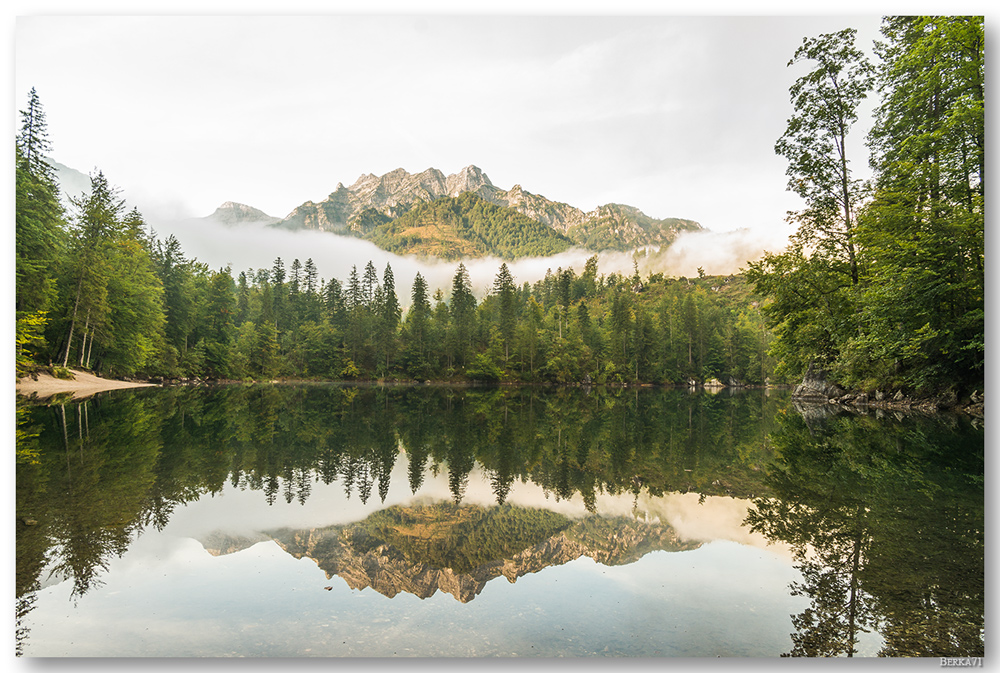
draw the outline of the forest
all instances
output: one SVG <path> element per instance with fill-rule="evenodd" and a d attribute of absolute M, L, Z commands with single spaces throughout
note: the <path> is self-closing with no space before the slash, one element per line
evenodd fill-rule
<path fill-rule="evenodd" d="M 46 366 L 59 375 L 72 366 L 114 377 L 245 380 L 298 379 L 589 383 L 792 382 L 812 365 L 849 389 L 897 388 L 920 394 L 981 389 L 984 376 L 984 38 L 982 17 L 886 17 L 874 65 L 854 43 L 853 29 L 805 40 L 788 65 L 806 63 L 811 69 L 790 88 L 793 112 L 774 150 L 788 161 L 788 188 L 800 196 L 805 208 L 789 215 L 798 228 L 787 249 L 747 264 L 743 274 L 689 278 L 600 272 L 597 254 L 580 270 L 558 268 L 533 284 L 516 280 L 502 263 L 489 293 L 480 299 L 473 294 L 467 268 L 458 262 L 451 287 L 433 288 L 417 273 L 410 297 L 398 298 L 392 268 L 354 267 L 347 279 L 321 279 L 312 260 L 275 260 L 269 269 L 214 269 L 185 255 L 177 238 L 159 239 L 100 170 L 91 176 L 91 192 L 71 199 L 70 213 L 61 207 L 42 102 L 32 89 L 16 140 L 16 352 L 18 376 Z M 446 219 L 474 234 L 504 258 L 519 245 L 550 245 L 540 234 L 468 195 L 414 210 L 413 225 L 426 224 L 417 214 L 448 210 Z M 869 156 L 849 156 L 848 136 L 864 99 L 879 96 L 867 144 Z M 867 159 L 874 177 L 855 179 L 850 162 Z M 378 236 L 394 234 L 397 223 L 372 223 Z M 514 226 L 530 238 L 520 242 L 505 229 Z"/>
<path fill-rule="evenodd" d="M 428 203 L 417 203 L 399 218 L 391 219 L 372 209 L 364 210 L 352 223 L 352 227 L 381 248 L 397 254 L 425 254 L 450 260 L 491 255 L 507 260 L 525 256 L 547 256 L 561 252 L 571 247 L 572 243 L 568 238 L 549 227 L 512 209 L 487 202 L 473 192 L 465 192 L 456 197 L 442 197 Z"/>
<path fill-rule="evenodd" d="M 505 263 L 500 264 L 491 292 L 480 300 L 474 295 L 466 266 L 459 262 L 450 288 L 430 288 L 419 272 L 413 280 L 405 316 L 390 264 L 380 271 L 369 261 L 363 268 L 353 267 L 348 278 L 322 280 L 312 259 L 275 260 L 269 269 L 214 269 L 186 256 L 177 238 L 157 239 L 135 208 L 129 209 L 118 191 L 100 171 L 91 177 L 91 192 L 71 201 L 77 213 L 64 222 L 52 170 L 43 158 L 48 149 L 42 104 L 33 90 L 17 144 L 18 212 L 17 352 L 19 376 L 45 365 L 60 373 L 73 366 L 113 377 L 233 380 L 309 379 L 316 380 L 417 380 L 579 383 L 684 383 L 715 378 L 760 384 L 774 368 L 766 352 L 770 337 L 741 277 L 666 278 L 663 274 L 600 274 L 596 254 L 579 274 L 573 268 L 549 270 L 539 282 L 518 284 Z M 491 216 L 511 214 L 470 194 L 413 209 L 414 214 L 444 210 L 486 239 L 495 238 L 502 226 L 486 227 Z"/>
<path fill-rule="evenodd" d="M 883 40 L 876 43 L 877 66 L 855 46 L 853 29 L 805 40 L 788 65 L 805 62 L 813 68 L 789 89 L 794 112 L 774 150 L 788 160 L 789 188 L 801 197 L 805 207 L 790 218 L 799 227 L 786 250 L 749 264 L 746 276 L 769 301 L 764 311 L 775 336 L 773 354 L 787 372 L 801 373 L 811 364 L 848 389 L 896 388 L 924 395 L 946 392 L 961 395 L 983 385 L 985 345 L 984 238 L 985 170 L 984 17 L 883 17 Z M 875 92 L 880 96 L 866 141 L 869 155 L 853 156 L 848 136 L 863 101 Z M 858 160 L 867 160 L 873 174 L 869 180 L 856 179 L 850 164 Z"/>

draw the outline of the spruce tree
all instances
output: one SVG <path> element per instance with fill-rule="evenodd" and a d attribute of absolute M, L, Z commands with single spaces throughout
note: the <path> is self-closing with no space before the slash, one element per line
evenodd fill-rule
<path fill-rule="evenodd" d="M 493 292 L 498 301 L 498 325 L 503 342 L 505 362 L 509 361 L 510 345 L 513 339 L 516 322 L 517 298 L 517 289 L 512 276 L 506 264 L 502 263 L 494 282 Z"/>
<path fill-rule="evenodd" d="M 468 272 L 464 263 L 460 263 L 453 280 L 450 307 L 453 331 L 452 336 L 452 350 L 456 360 L 464 366 L 468 364 L 472 341 L 475 330 L 476 306 L 476 300 L 472 292 L 471 283 Z"/>
<path fill-rule="evenodd" d="M 36 328 L 46 322 L 44 314 L 51 309 L 56 293 L 54 273 L 57 257 L 61 254 L 65 236 L 64 211 L 59 199 L 59 191 L 52 168 L 47 162 L 45 154 L 51 151 L 44 111 L 34 88 L 31 89 L 27 110 L 21 112 L 21 128 L 16 139 L 15 156 L 15 199 L 16 313 L 18 321 L 32 314 Z"/>
<path fill-rule="evenodd" d="M 427 283 L 418 271 L 413 282 L 411 292 L 411 305 L 407 313 L 405 325 L 406 343 L 406 354 L 407 368 L 411 376 L 420 377 L 426 377 L 428 365 L 426 354 L 427 350 L 431 315 L 431 308 L 427 294 Z"/>
<path fill-rule="evenodd" d="M 25 167 L 33 176 L 54 186 L 56 183 L 54 170 L 48 162 L 46 154 L 51 153 L 52 147 L 49 139 L 45 112 L 34 87 L 30 90 L 27 109 L 20 112 L 21 118 L 21 128 L 17 137 L 16 146 Z"/>

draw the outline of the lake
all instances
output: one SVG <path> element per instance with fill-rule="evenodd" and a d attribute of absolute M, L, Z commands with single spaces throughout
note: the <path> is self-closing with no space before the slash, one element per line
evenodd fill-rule
<path fill-rule="evenodd" d="M 786 391 L 695 392 L 657 388 L 486 388 L 284 384 L 155 388 L 108 392 L 85 401 L 18 406 L 16 494 L 17 654 L 33 657 L 566 657 L 982 656 L 984 648 L 984 431 L 981 422 L 964 416 L 837 412 L 826 407 L 796 407 Z"/>

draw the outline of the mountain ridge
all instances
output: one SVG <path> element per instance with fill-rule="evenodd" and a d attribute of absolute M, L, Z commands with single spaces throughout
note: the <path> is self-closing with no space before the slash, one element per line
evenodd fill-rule
<path fill-rule="evenodd" d="M 341 183 L 321 202 L 306 201 L 273 226 L 292 230 L 307 229 L 364 237 L 366 233 L 363 221 L 359 220 L 366 211 L 374 211 L 390 219 L 401 217 L 418 204 L 431 202 L 444 198 L 455 198 L 471 192 L 493 205 L 511 209 L 543 224 L 569 239 L 575 245 L 595 251 L 610 250 L 626 251 L 647 247 L 661 247 L 671 244 L 680 232 L 702 230 L 696 221 L 677 218 L 655 219 L 635 207 L 623 204 L 604 204 L 589 212 L 527 191 L 518 183 L 507 191 L 493 184 L 488 175 L 475 165 L 470 165 L 449 176 L 434 167 L 413 175 L 400 167 L 383 175 L 363 174 L 348 188 Z"/>
<path fill-rule="evenodd" d="M 311 558 L 330 580 L 337 575 L 355 590 L 370 588 L 390 598 L 405 592 L 424 599 L 442 590 L 464 604 L 476 598 L 490 581 L 502 577 L 513 583 L 521 577 L 586 556 L 605 566 L 632 564 L 653 551 L 681 552 L 699 548 L 702 543 L 682 540 L 670 525 L 621 516 L 609 518 L 593 515 L 575 521 L 554 513 L 504 506 L 488 508 L 442 504 L 418 506 L 394 506 L 352 524 L 300 529 L 287 528 L 237 536 L 217 532 L 200 539 L 205 549 L 214 556 L 238 552 L 262 541 L 272 541 L 295 559 Z M 488 536 L 490 516 L 515 517 L 521 524 L 522 538 L 506 545 Z M 460 553 L 463 543 L 480 552 L 479 545 L 471 544 L 473 537 L 498 553 L 475 556 L 471 563 Z M 450 560 L 441 556 L 446 550 L 452 553 Z"/>
<path fill-rule="evenodd" d="M 259 225 L 289 230 L 313 230 L 365 239 L 390 252 L 448 259 L 496 255 L 505 259 L 554 254 L 574 246 L 595 252 L 610 250 L 625 252 L 669 246 L 681 232 L 703 230 L 697 221 L 676 218 L 654 219 L 632 205 L 609 203 L 588 211 L 526 191 L 519 183 L 506 190 L 495 185 L 484 171 L 473 164 L 449 175 L 434 167 L 412 174 L 400 167 L 379 176 L 372 173 L 361 174 L 348 188 L 341 181 L 324 200 L 303 202 L 282 219 L 248 205 L 227 200 L 208 216 L 185 219 L 189 223 L 216 222 L 226 226 Z M 89 177 L 62 164 L 54 164 L 64 206 L 69 207 L 69 197 L 89 190 Z M 474 195 L 490 208 L 469 199 L 464 195 Z M 411 220 L 400 220 L 412 212 Z M 435 205 L 441 199 L 451 202 Z M 420 226 L 408 226 L 416 220 Z M 444 219 L 434 219 L 435 213 Z"/>

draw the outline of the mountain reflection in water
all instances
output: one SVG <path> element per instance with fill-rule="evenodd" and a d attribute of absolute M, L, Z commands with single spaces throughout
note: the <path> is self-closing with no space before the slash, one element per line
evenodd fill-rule
<path fill-rule="evenodd" d="M 983 648 L 982 430 L 960 419 L 804 417 L 790 408 L 786 396 L 758 392 L 712 395 L 673 390 L 483 389 L 327 385 L 243 386 L 124 391 L 78 403 L 23 407 L 18 414 L 17 539 L 18 649 L 46 652 L 30 632 L 40 597 L 51 603 L 46 588 L 69 582 L 73 602 L 98 593 L 122 556 L 143 536 L 196 539 L 212 554 L 229 557 L 264 540 L 289 558 L 312 559 L 329 581 L 336 574 L 351 591 L 371 588 L 383 596 L 428 598 L 441 591 L 470 606 L 492 579 L 521 580 L 590 559 L 604 567 L 633 566 L 658 554 L 701 553 L 704 543 L 722 539 L 765 550 L 802 574 L 787 587 L 799 607 L 776 609 L 792 619 L 776 630 L 792 636 L 790 645 L 767 644 L 762 651 L 715 643 L 671 647 L 625 640 L 605 651 L 627 656 L 715 653 L 826 656 L 862 653 L 908 656 L 974 655 Z M 324 651 L 328 657 L 376 653 L 341 648 L 339 640 Z M 415 653 L 449 656 L 446 645 L 423 643 Z M 586 656 L 592 650 L 553 646 L 552 653 Z M 281 656 L 306 654 L 289 641 Z M 210 645 L 187 656 L 214 656 Z M 917 573 L 919 583 L 898 574 Z"/>
<path fill-rule="evenodd" d="M 444 503 L 412 507 L 395 506 L 376 512 L 358 524 L 301 530 L 280 530 L 253 537 L 212 536 L 202 541 L 211 553 L 231 553 L 270 538 L 295 558 L 311 557 L 328 577 L 339 576 L 353 589 L 371 588 L 390 598 L 404 591 L 426 599 L 440 590 L 465 603 L 476 597 L 490 580 L 503 576 L 512 583 L 522 576 L 586 556 L 604 565 L 619 565 L 634 562 L 650 551 L 680 551 L 698 548 L 701 543 L 679 540 L 671 526 L 624 517 L 607 518 L 594 515 L 575 521 L 546 510 L 520 508 L 507 505 L 489 508 Z"/>

